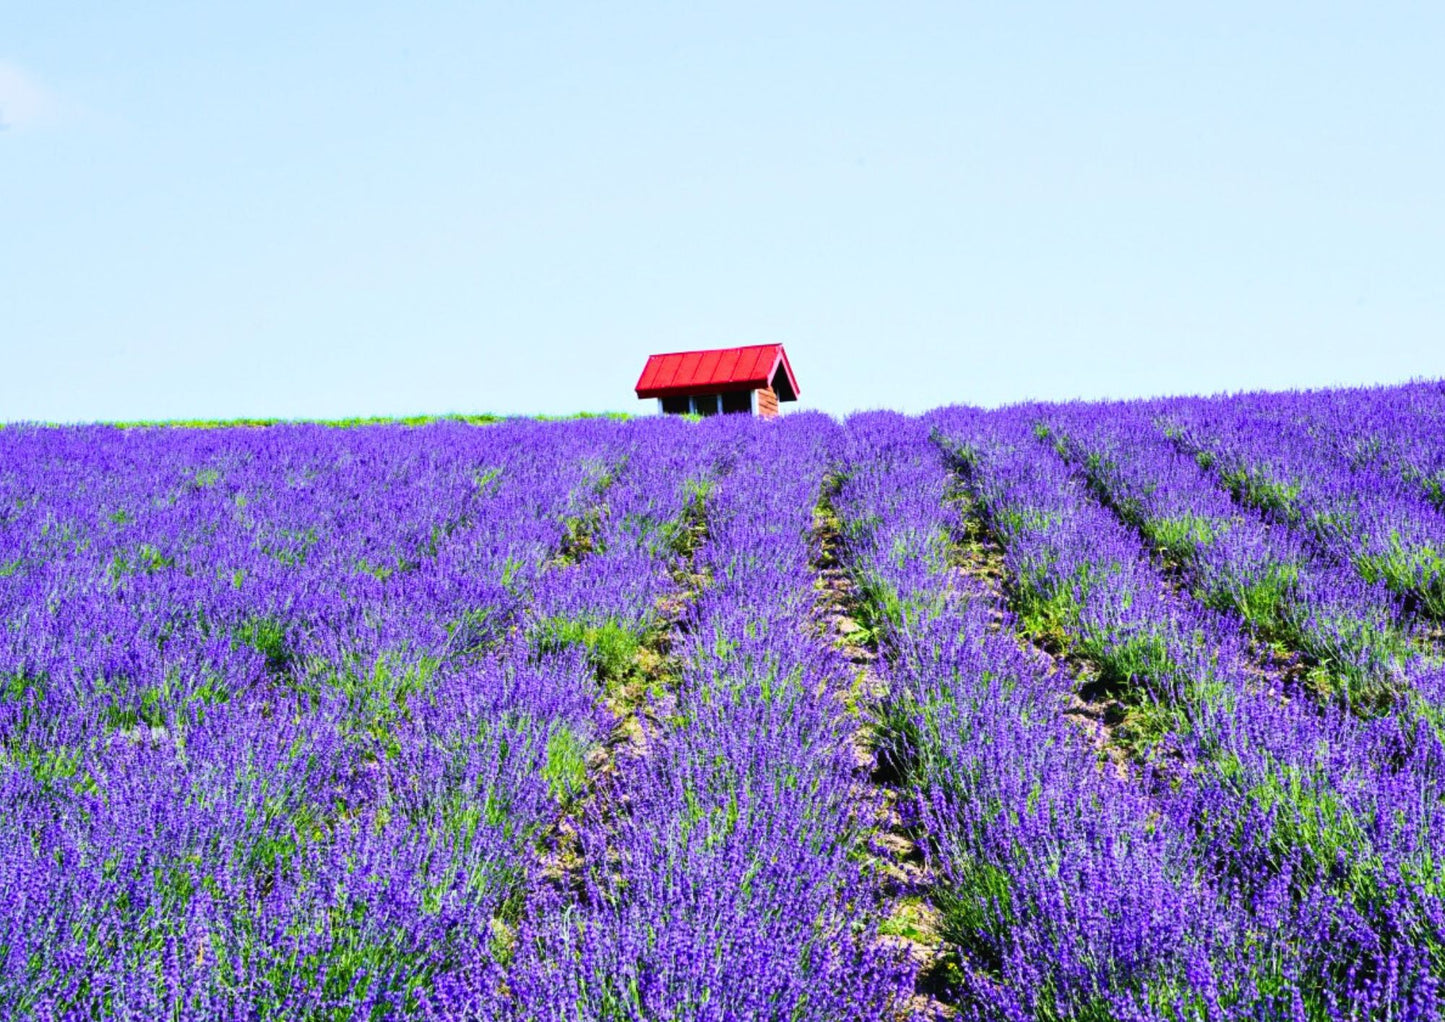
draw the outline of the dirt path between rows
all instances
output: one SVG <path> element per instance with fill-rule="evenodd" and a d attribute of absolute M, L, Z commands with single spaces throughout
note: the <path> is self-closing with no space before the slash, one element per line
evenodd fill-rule
<path fill-rule="evenodd" d="M 683 664 L 676 651 L 687 620 L 689 608 L 708 583 L 708 575 L 698 570 L 696 553 L 708 537 L 706 493 L 700 489 L 690 496 L 673 537 L 674 548 L 667 567 L 675 588 L 658 599 L 653 608 L 652 620 L 638 647 L 625 683 L 607 692 L 602 703 L 616 720 L 611 730 L 586 758 L 587 785 L 564 806 L 555 824 L 539 843 L 542 881 L 560 891 L 576 896 L 585 895 L 584 872 L 586 867 L 579 832 L 583 820 L 590 815 L 607 818 L 626 811 L 627 793 L 618 791 L 613 783 L 622 761 L 647 756 L 650 736 L 660 730 L 675 704 Z"/>
<path fill-rule="evenodd" d="M 813 518 L 813 562 L 817 595 L 812 614 L 815 634 L 842 655 L 853 675 L 853 683 L 844 698 L 845 711 L 855 725 L 848 743 L 860 777 L 856 804 L 872 817 L 869 842 L 870 866 L 876 870 L 890 906 L 878 939 L 882 947 L 909 955 L 919 970 L 916 990 L 900 1018 L 921 1021 L 953 1018 L 956 1011 L 942 1000 L 944 956 L 939 929 L 941 915 L 926 897 L 934 880 L 922 852 L 899 811 L 905 795 L 890 779 L 888 764 L 880 762 L 874 710 L 889 694 L 889 680 L 879 672 L 880 654 L 876 641 L 858 622 L 862 599 L 852 575 L 843 562 L 842 525 L 832 505 L 843 479 L 835 474 L 826 480 Z"/>

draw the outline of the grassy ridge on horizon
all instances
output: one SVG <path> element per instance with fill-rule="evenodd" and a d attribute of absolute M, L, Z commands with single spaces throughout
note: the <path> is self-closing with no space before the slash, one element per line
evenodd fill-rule
<path fill-rule="evenodd" d="M 420 426 L 438 422 L 460 422 L 471 425 L 488 425 L 517 420 L 554 421 L 569 421 L 583 419 L 608 419 L 625 422 L 634 416 L 630 413 L 613 411 L 599 412 L 584 411 L 565 415 L 501 415 L 490 413 L 461 413 L 421 414 L 405 416 L 352 416 L 333 419 L 316 418 L 242 417 L 227 419 L 171 419 L 100 421 L 85 423 L 60 423 L 52 422 L 26 423 L 47 426 L 105 425 L 121 429 L 162 428 L 207 429 L 288 425 L 318 425 L 335 428 L 350 428 L 373 425 L 393 425 Z M 0 422 L 0 428 L 22 424 L 22 421 Z"/>

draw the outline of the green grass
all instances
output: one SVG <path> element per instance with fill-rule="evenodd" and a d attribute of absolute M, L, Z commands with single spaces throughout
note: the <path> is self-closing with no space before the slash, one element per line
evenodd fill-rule
<path fill-rule="evenodd" d="M 890 633 L 900 630 L 907 615 L 907 609 L 896 589 L 885 580 L 870 572 L 853 572 L 853 578 L 860 600 L 853 613 L 862 633 L 855 638 L 862 643 L 876 642 Z"/>
<path fill-rule="evenodd" d="M 1076 643 L 1081 606 L 1072 585 L 1050 585 L 1041 573 L 1015 576 L 1008 587 L 1010 605 L 1017 616 L 1020 630 L 1029 639 L 1053 651 L 1066 654 L 1072 651 Z M 1086 592 L 1092 578 L 1086 573 L 1081 573 L 1078 580 L 1080 593 Z"/>
<path fill-rule="evenodd" d="M 1384 680 L 1391 666 L 1409 655 L 1409 640 L 1387 621 L 1335 620 L 1322 626 L 1310 620 L 1294 596 L 1300 566 L 1292 563 L 1271 563 L 1250 580 L 1221 577 L 1196 585 L 1195 594 L 1207 607 L 1237 612 L 1256 635 L 1283 653 L 1299 652 L 1309 661 L 1308 682 L 1322 698 L 1341 698 L 1365 714 L 1388 707 L 1392 701 Z M 1191 572 L 1197 566 L 1201 554 L 1231 527 L 1231 522 L 1187 514 L 1172 518 L 1150 517 L 1139 500 L 1118 498 L 1114 463 L 1092 452 L 1083 458 L 1083 471 L 1096 497 L 1144 535 L 1172 568 Z M 1413 595 L 1428 607 L 1430 581 L 1437 576 L 1445 581 L 1445 564 L 1431 549 L 1404 551 L 1397 539 L 1389 553 L 1358 568 L 1365 579 L 1384 578 L 1395 591 Z M 1278 484 L 1263 473 L 1240 470 L 1222 476 L 1231 488 L 1250 503 L 1295 520 L 1299 486 Z M 1307 523 L 1319 535 L 1352 534 L 1356 524 L 1347 517 L 1316 514 Z M 1131 664 L 1110 665 L 1111 655 L 1085 649 L 1085 653 L 1101 663 L 1106 674 L 1131 669 Z M 1061 455 L 1072 459 L 1072 451 L 1059 444 Z M 1215 463 L 1208 457 L 1200 459 L 1206 468 Z M 1357 662 L 1368 653 L 1367 663 Z"/>
<path fill-rule="evenodd" d="M 411 717 L 410 701 L 425 697 L 430 691 L 440 661 L 431 657 L 408 658 L 398 652 L 377 656 L 369 665 L 363 661 L 355 660 L 314 670 L 306 682 L 308 687 L 317 688 L 324 686 L 340 694 L 345 700 L 345 731 L 379 759 L 384 756 L 395 760 L 402 751 L 396 733 L 398 725 Z"/>
<path fill-rule="evenodd" d="M 583 480 L 569 497 L 574 511 L 562 520 L 564 534 L 557 551 L 556 560 L 559 565 L 571 564 L 594 552 L 601 552 L 604 548 L 598 541 L 598 531 L 607 513 L 607 509 L 601 498 L 612 485 L 627 461 L 626 456 L 616 463 L 609 463 L 597 458 L 588 458 L 582 463 Z"/>
<path fill-rule="evenodd" d="M 424 414 L 405 416 L 356 416 L 331 419 L 298 418 L 292 419 L 275 417 L 259 418 L 247 417 L 224 419 L 131 420 L 107 423 L 121 429 L 154 428 L 209 429 L 245 427 L 254 428 L 288 425 L 318 425 L 335 428 L 352 428 L 361 426 L 384 425 L 420 426 L 438 422 L 461 422 L 473 425 L 486 425 L 505 421 L 504 417 L 491 414 L 470 414 L 452 413 L 437 415 Z"/>
<path fill-rule="evenodd" d="M 1165 637 L 1157 634 L 1136 634 L 1123 637 L 1085 629 L 1079 637 L 1077 648 L 1079 653 L 1096 664 L 1099 672 L 1097 681 L 1109 691 L 1128 691 L 1134 688 L 1139 680 L 1154 682 L 1171 678 L 1180 669 L 1171 657 Z"/>
<path fill-rule="evenodd" d="M 991 936 L 1007 934 L 1016 926 L 1012 885 L 1007 872 L 996 864 L 975 857 L 962 857 L 948 864 L 949 881 L 933 891 L 933 900 L 941 915 L 940 935 L 944 941 L 958 949 L 967 960 L 995 972 L 1002 968 L 1002 959 Z"/>
<path fill-rule="evenodd" d="M 334 428 L 350 428 L 381 425 L 424 426 L 439 422 L 456 422 L 471 425 L 488 425 L 530 419 L 536 421 L 566 421 L 601 418 L 624 422 L 633 416 L 628 412 L 608 412 L 581 412 L 564 415 L 542 415 L 532 416 L 473 413 L 420 414 L 403 416 L 352 416 L 333 419 L 265 417 L 243 417 L 227 419 L 176 419 L 126 420 L 100 424 L 125 429 L 158 428 L 209 429 L 245 427 L 252 428 L 291 425 L 317 425 Z"/>

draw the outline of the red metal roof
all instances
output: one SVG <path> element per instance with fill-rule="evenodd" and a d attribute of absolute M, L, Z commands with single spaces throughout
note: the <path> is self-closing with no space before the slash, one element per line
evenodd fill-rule
<path fill-rule="evenodd" d="M 781 364 L 794 398 L 800 391 L 782 344 L 768 344 L 722 349 L 656 354 L 649 357 L 635 388 L 638 398 L 658 397 L 707 392 L 748 390 L 769 386 Z"/>

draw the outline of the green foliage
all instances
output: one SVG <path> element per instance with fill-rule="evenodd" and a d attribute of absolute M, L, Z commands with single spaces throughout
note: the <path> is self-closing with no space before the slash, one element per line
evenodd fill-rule
<path fill-rule="evenodd" d="M 942 916 L 940 934 L 945 941 L 958 949 L 963 959 L 993 972 L 1003 967 L 999 952 L 999 938 L 1017 925 L 1012 885 L 1007 871 L 997 864 L 975 857 L 961 857 L 948 863 L 946 871 L 947 881 L 934 889 L 933 899 Z"/>
<path fill-rule="evenodd" d="M 70 792 L 94 788 L 94 781 L 81 767 L 87 758 L 84 748 L 46 741 L 42 742 L 13 736 L 6 739 L 0 749 L 0 763 L 22 771 L 33 779 L 43 792 Z"/>
<path fill-rule="evenodd" d="M 305 564 L 310 551 L 316 544 L 319 538 L 317 530 L 314 526 L 303 529 L 279 529 L 264 541 L 258 540 L 259 549 L 264 553 L 283 565 L 294 566 Z"/>
<path fill-rule="evenodd" d="M 1031 640 L 1057 652 L 1065 653 L 1072 649 L 1075 639 L 1075 627 L 1079 618 L 1080 606 L 1073 593 L 1065 590 L 1046 590 L 1036 585 L 1016 585 L 1012 602 L 1022 633 Z"/>
<path fill-rule="evenodd" d="M 483 607 L 467 611 L 447 625 L 448 640 L 447 651 L 454 656 L 474 656 L 490 649 L 498 636 L 498 611 L 492 607 Z"/>
<path fill-rule="evenodd" d="M 935 427 L 930 432 L 930 441 L 944 452 L 953 469 L 963 481 L 972 478 L 980 465 L 980 452 L 975 446 L 963 441 L 959 441 L 949 438 Z"/>
<path fill-rule="evenodd" d="M 688 479 L 684 484 L 685 502 L 680 515 L 655 524 L 648 522 L 636 522 L 641 535 L 651 534 L 650 549 L 656 555 L 676 559 L 688 557 L 706 534 L 707 507 L 716 485 L 711 479 Z"/>
<path fill-rule="evenodd" d="M 204 718 L 204 707 L 223 704 L 229 701 L 233 694 L 230 686 L 225 677 L 213 671 L 207 670 L 189 689 L 186 696 L 186 705 L 181 708 L 187 718 L 198 722 Z"/>
<path fill-rule="evenodd" d="M 1428 499 L 1438 508 L 1445 510 L 1445 469 L 1432 476 L 1419 478 L 1419 482 L 1425 492 Z"/>
<path fill-rule="evenodd" d="M 1180 703 L 1166 701 L 1156 698 L 1145 689 L 1128 692 L 1128 704 L 1123 717 L 1115 733 L 1117 744 L 1137 760 L 1148 760 L 1155 749 L 1172 735 L 1184 734 L 1188 732 L 1187 707 Z"/>
<path fill-rule="evenodd" d="M 590 746 L 566 726 L 558 726 L 549 736 L 545 750 L 545 760 L 541 773 L 553 796 L 561 803 L 569 802 L 584 789 L 587 777 L 586 755 Z"/>
<path fill-rule="evenodd" d="M 375 564 L 365 558 L 357 559 L 355 567 L 359 573 L 370 575 L 380 581 L 385 582 L 394 574 L 401 569 L 406 562 L 399 562 L 389 565 Z"/>
<path fill-rule="evenodd" d="M 879 779 L 889 783 L 918 786 L 927 774 L 920 761 L 920 756 L 932 746 L 926 741 L 925 728 L 919 705 L 905 690 L 898 689 L 872 706 L 871 732 L 879 766 Z"/>
<path fill-rule="evenodd" d="M 593 506 L 578 514 L 570 515 L 563 519 L 563 537 L 560 543 L 556 560 L 561 565 L 574 564 L 583 557 L 598 550 L 596 539 L 596 532 L 602 518 L 602 508 Z"/>
<path fill-rule="evenodd" d="M 1395 701 L 1394 671 L 1411 653 L 1409 638 L 1384 617 L 1374 620 L 1336 617 L 1323 622 L 1310 621 L 1307 608 L 1292 604 L 1286 607 L 1279 632 L 1282 641 L 1305 654 L 1312 662 L 1307 679 L 1323 699 L 1339 698 L 1367 717 L 1388 709 Z"/>
<path fill-rule="evenodd" d="M 175 564 L 174 558 L 166 555 L 157 547 L 151 544 L 143 543 L 133 551 L 119 551 L 114 554 L 108 567 L 108 576 L 113 583 L 124 577 L 135 575 L 150 575 Z"/>
<path fill-rule="evenodd" d="M 1163 554 L 1169 560 L 1178 564 L 1189 563 L 1198 556 L 1200 548 L 1210 546 L 1231 527 L 1228 522 L 1197 515 L 1186 514 L 1176 518 L 1141 518 L 1139 526 L 1146 536 Z"/>
<path fill-rule="evenodd" d="M 1168 644 L 1162 635 L 1144 633 L 1122 637 L 1107 630 L 1088 627 L 1081 622 L 1077 587 L 1046 587 L 1026 579 L 1012 588 L 1011 601 L 1022 633 L 1032 641 L 1059 654 L 1080 657 L 1093 667 L 1088 685 L 1100 694 L 1123 701 L 1126 716 L 1115 738 L 1137 756 L 1144 756 L 1168 734 L 1187 728 L 1186 707 L 1199 696 L 1206 681 L 1189 677 L 1170 655 Z M 1093 580 L 1084 580 L 1079 587 L 1086 587 Z"/>
<path fill-rule="evenodd" d="M 1223 470 L 1219 473 L 1219 478 L 1231 491 L 1237 499 L 1291 524 L 1299 524 L 1302 515 L 1298 505 L 1298 496 L 1301 488 L 1298 482 L 1284 482 L 1274 479 L 1266 470 L 1255 467 L 1236 467 Z"/>
<path fill-rule="evenodd" d="M 1445 552 L 1428 542 L 1407 547 L 1397 532 L 1392 532 L 1388 546 L 1381 552 L 1362 550 L 1355 555 L 1354 562 L 1362 577 L 1371 583 L 1381 579 L 1392 590 L 1417 602 L 1428 615 L 1438 620 L 1445 620 Z"/>
<path fill-rule="evenodd" d="M 626 457 L 616 463 L 610 463 L 599 458 L 589 458 L 582 460 L 583 478 L 581 490 L 596 495 L 604 493 L 613 483 L 626 462 Z"/>
<path fill-rule="evenodd" d="M 863 633 L 858 637 L 861 642 L 874 642 L 902 629 L 907 613 L 904 603 L 894 586 L 873 572 L 855 572 L 853 578 L 860 599 L 854 613 Z"/>
<path fill-rule="evenodd" d="M 584 411 L 563 415 L 539 415 L 530 417 L 536 421 L 548 422 L 605 419 L 613 421 L 629 421 L 632 417 L 631 413 L 621 412 L 588 412 Z M 512 415 L 511 419 L 524 419 L 529 417 Z"/>
<path fill-rule="evenodd" d="M 396 758 L 401 750 L 395 731 L 397 723 L 410 718 L 409 702 L 428 691 L 439 664 L 431 657 L 409 658 L 394 652 L 378 656 L 368 667 L 364 662 L 354 661 L 340 665 L 340 669 L 323 673 L 323 682 L 345 697 L 348 729 L 378 754 Z"/>
<path fill-rule="evenodd" d="M 1320 537 L 1341 537 L 1350 539 L 1359 534 L 1358 514 L 1352 509 L 1344 507 L 1323 511 L 1316 511 L 1310 515 L 1307 524 L 1309 529 Z"/>
<path fill-rule="evenodd" d="M 991 516 L 991 525 L 1005 539 L 1032 532 L 1045 532 L 1059 523 L 1059 515 L 1036 508 L 1008 508 L 994 510 Z"/>
<path fill-rule="evenodd" d="M 157 729 L 166 727 L 171 721 L 172 714 L 185 703 L 185 694 L 177 671 L 173 669 L 153 683 L 141 683 L 124 676 L 113 677 L 105 686 L 97 684 L 98 694 L 104 693 L 104 701 L 99 703 L 99 716 L 106 729 L 113 732 L 128 732 L 138 728 Z"/>
<path fill-rule="evenodd" d="M 8 702 L 26 701 L 33 694 L 40 695 L 47 689 L 46 676 L 17 672 L 0 679 L 0 698 Z"/>
<path fill-rule="evenodd" d="M 931 943 L 936 938 L 930 916 L 930 903 L 920 896 L 909 896 L 899 900 L 887 918 L 879 925 L 878 932 L 882 935 L 900 936 L 921 943 Z"/>
<path fill-rule="evenodd" d="M 1145 633 L 1122 637 L 1086 629 L 1081 630 L 1077 646 L 1080 653 L 1093 661 L 1099 669 L 1098 683 L 1107 690 L 1126 693 L 1135 692 L 1141 685 L 1172 678 L 1179 669 L 1170 655 L 1168 643 L 1163 635 Z"/>
<path fill-rule="evenodd" d="M 13 748 L 17 742 L 23 743 L 31 725 L 40 722 L 44 715 L 44 703 L 49 690 L 49 676 L 43 673 L 35 674 L 20 671 L 0 676 L 0 705 L 7 705 L 11 714 L 5 735 L 0 735 L 0 748 L 10 747 L 13 756 Z"/>
<path fill-rule="evenodd" d="M 264 615 L 256 615 L 246 619 L 232 631 L 232 646 L 248 646 L 264 656 L 267 671 L 275 677 L 287 672 L 292 665 L 295 654 L 291 647 L 287 626 L 280 618 Z"/>
<path fill-rule="evenodd" d="M 612 618 L 596 622 L 558 617 L 543 619 L 531 627 L 528 634 L 529 644 L 537 658 L 579 647 L 586 650 L 588 664 L 608 694 L 614 696 L 622 695 L 647 679 L 638 661 L 646 636 L 640 631 Z"/>
<path fill-rule="evenodd" d="M 1191 564 L 1199 555 L 1201 548 L 1210 546 L 1231 527 L 1229 521 L 1190 514 L 1185 514 L 1172 518 L 1150 516 L 1143 496 L 1122 496 L 1116 463 L 1096 452 L 1090 452 L 1083 458 L 1083 468 L 1091 489 L 1100 502 L 1113 510 L 1126 522 L 1136 527 L 1168 561 L 1177 566 Z M 1156 484 L 1148 483 L 1145 487 L 1145 496 L 1153 493 Z M 1062 454 L 1069 460 L 1076 460 L 1071 451 L 1063 450 Z"/>
<path fill-rule="evenodd" d="M 747 663 L 748 670 L 738 676 L 738 684 L 733 686 L 734 693 L 740 698 L 748 698 L 754 695 L 762 704 L 787 706 L 793 704 L 803 690 L 804 678 L 801 664 L 785 670 L 782 665 L 770 664 L 755 666 Z M 756 690 L 750 689 L 749 682 L 756 686 Z"/>
<path fill-rule="evenodd" d="M 607 509 L 597 500 L 612 484 L 624 463 L 611 464 L 599 459 L 588 459 L 583 464 L 583 480 L 570 498 L 575 510 L 562 520 L 564 534 L 558 550 L 557 561 L 561 564 L 573 563 L 590 553 L 602 551 L 597 539 L 597 533 Z"/>
<path fill-rule="evenodd" d="M 1247 579 L 1218 577 L 1215 587 L 1201 594 L 1206 604 L 1217 609 L 1233 609 L 1242 617 L 1252 630 L 1267 639 L 1284 635 L 1287 608 L 1293 603 L 1291 594 L 1298 578 L 1298 565 L 1291 563 L 1272 563 L 1260 575 Z"/>
<path fill-rule="evenodd" d="M 1317 880 L 1361 907 L 1383 905 L 1382 897 L 1388 897 L 1382 885 L 1381 863 L 1365 852 L 1372 844 L 1369 821 L 1358 818 L 1338 792 L 1344 781 L 1327 763 L 1328 749 L 1322 748 L 1315 764 L 1277 760 L 1269 770 L 1252 770 L 1248 788 L 1241 793 L 1245 800 L 1272 814 L 1271 846 L 1281 861 L 1294 861 L 1307 872 L 1295 880 L 1297 888 L 1306 889 Z M 1253 835 L 1241 831 L 1254 816 L 1247 813 L 1233 813 L 1227 818 L 1204 821 L 1200 833 L 1229 835 L 1240 846 L 1251 844 Z M 1243 781 L 1246 772 L 1232 752 L 1222 751 L 1211 766 L 1225 778 L 1236 777 Z"/>
<path fill-rule="evenodd" d="M 679 843 L 685 846 L 691 833 L 698 830 L 704 833 L 703 846 L 708 849 L 719 848 L 736 829 L 742 810 L 737 787 L 732 784 L 733 778 L 728 778 L 726 784 L 727 795 L 723 801 L 714 797 L 721 792 L 709 792 L 707 798 L 700 798 L 697 790 L 689 785 L 683 788 L 683 811 L 677 823 L 679 834 Z"/>

